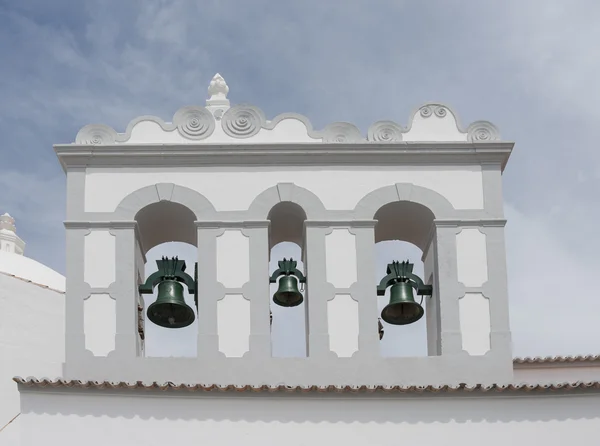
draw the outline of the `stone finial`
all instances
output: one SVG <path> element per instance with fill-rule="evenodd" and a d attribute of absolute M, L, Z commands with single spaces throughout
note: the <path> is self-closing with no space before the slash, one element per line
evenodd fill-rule
<path fill-rule="evenodd" d="M 4 214 L 0 216 L 0 229 L 2 229 L 10 231 L 16 233 L 16 231 L 15 220 L 8 213 L 4 213 Z"/>
<path fill-rule="evenodd" d="M 0 251 L 5 251 L 21 255 L 24 254 L 25 243 L 21 238 L 17 236 L 16 231 L 15 220 L 7 213 L 0 216 Z"/>
<path fill-rule="evenodd" d="M 206 106 L 229 106 L 229 100 L 227 99 L 227 95 L 229 91 L 229 88 L 224 78 L 217 72 L 212 79 L 209 85 L 208 90 L 210 97 L 206 102 Z"/>

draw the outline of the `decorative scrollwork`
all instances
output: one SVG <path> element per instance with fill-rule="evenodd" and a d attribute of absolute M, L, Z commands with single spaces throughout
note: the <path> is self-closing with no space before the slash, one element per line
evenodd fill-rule
<path fill-rule="evenodd" d="M 395 123 L 391 121 L 380 121 L 371 125 L 368 131 L 368 140 L 376 142 L 391 142 L 402 141 L 403 136 L 401 127 Z"/>
<path fill-rule="evenodd" d="M 118 133 L 110 127 L 102 124 L 90 124 L 92 125 L 87 125 L 80 129 L 76 137 L 76 144 L 105 145 L 115 144 Z"/>
<path fill-rule="evenodd" d="M 473 123 L 467 128 L 468 138 L 469 142 L 483 141 L 481 142 L 491 141 L 495 141 L 500 139 L 499 131 L 494 125 L 489 122 L 485 121 L 478 121 Z"/>
<path fill-rule="evenodd" d="M 188 107 L 185 107 L 177 111 L 173 118 L 173 122 L 182 136 L 189 139 L 200 140 L 209 137 L 213 132 L 215 128 L 215 122 L 211 113 L 206 109 L 202 107 L 197 107 L 192 106 Z"/>
<path fill-rule="evenodd" d="M 429 105 L 424 106 L 420 109 L 420 113 L 423 118 L 428 118 L 434 114 L 438 117 L 442 118 L 446 116 L 447 114 L 447 110 L 444 106 L 431 104 Z"/>
<path fill-rule="evenodd" d="M 447 112 L 446 108 L 442 106 L 437 106 L 434 112 L 436 116 L 441 117 L 441 118 L 446 116 Z"/>
<path fill-rule="evenodd" d="M 336 122 L 338 123 L 333 123 L 326 126 L 323 131 L 323 142 L 330 143 L 352 143 L 360 141 L 363 139 L 361 134 L 357 127 L 351 124 L 342 122 Z"/>
<path fill-rule="evenodd" d="M 431 106 L 425 106 L 420 109 L 420 114 L 423 118 L 427 118 L 431 116 L 433 111 Z"/>
<path fill-rule="evenodd" d="M 236 138 L 248 138 L 254 136 L 260 131 L 265 120 L 264 116 L 261 110 L 255 107 L 239 105 L 231 108 L 224 114 L 221 120 L 222 127 L 225 133 L 230 136 Z"/>

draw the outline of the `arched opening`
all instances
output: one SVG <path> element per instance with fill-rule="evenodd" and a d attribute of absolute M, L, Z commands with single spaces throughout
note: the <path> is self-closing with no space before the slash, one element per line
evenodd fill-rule
<path fill-rule="evenodd" d="M 291 202 L 281 202 L 273 207 L 267 216 L 270 221 L 269 236 L 269 273 L 273 274 L 279 267 L 278 261 L 292 258 L 297 262 L 296 268 L 304 274 L 304 255 L 303 249 L 304 241 L 304 222 L 306 218 L 306 214 L 300 206 Z M 303 296 L 303 301 L 299 305 L 288 307 L 279 305 L 273 301 L 273 296 L 279 289 L 281 276 L 275 283 L 271 283 L 270 288 L 271 334 L 271 349 L 273 357 L 307 357 L 307 336 L 306 293 L 302 291 L 305 286 L 298 281 L 298 289 Z"/>
<path fill-rule="evenodd" d="M 375 229 L 376 279 L 377 285 L 386 274 L 387 265 L 395 261 L 408 261 L 413 264 L 413 273 L 420 277 L 425 284 L 431 284 L 433 267 L 432 261 L 433 257 L 430 249 L 434 215 L 428 208 L 417 203 L 402 201 L 385 204 L 377 211 L 374 217 L 377 222 Z M 419 296 L 412 290 L 415 301 L 425 309 L 425 315 L 415 322 L 405 325 L 391 325 L 381 318 L 380 321 L 383 327 L 383 337 L 380 342 L 381 355 L 387 357 L 426 356 L 432 353 L 429 337 L 432 333 L 432 327 L 428 327 L 430 320 L 427 314 L 431 306 L 429 297 Z M 390 300 L 390 287 L 385 290 L 385 296 L 378 297 L 378 306 L 379 316 Z"/>
<path fill-rule="evenodd" d="M 193 277 L 197 258 L 197 231 L 194 223 L 196 218 L 193 212 L 185 206 L 174 202 L 162 201 L 144 207 L 136 214 L 135 219 L 138 224 L 138 248 L 141 254 L 138 258 L 138 280 L 141 285 L 149 276 L 158 270 L 157 261 L 164 257 L 175 257 L 186 262 L 186 273 Z M 187 286 L 183 285 L 183 297 L 186 304 L 194 311 L 194 322 L 186 327 L 176 329 L 159 326 L 148 319 L 147 309 L 158 298 L 158 287 L 154 288 L 152 294 L 140 294 L 138 330 L 142 339 L 143 354 L 148 357 L 183 357 L 196 356 L 197 334 L 198 323 L 197 310 L 194 300 L 194 295 L 189 293 Z"/>

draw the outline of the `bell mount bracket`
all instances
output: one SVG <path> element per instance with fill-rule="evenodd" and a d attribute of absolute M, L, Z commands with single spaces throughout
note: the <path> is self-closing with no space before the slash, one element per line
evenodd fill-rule
<path fill-rule="evenodd" d="M 167 278 L 181 282 L 187 286 L 189 294 L 194 294 L 195 300 L 197 306 L 197 264 L 195 264 L 195 278 L 184 272 L 186 268 L 185 260 L 179 260 L 178 257 L 169 258 L 163 256 L 160 260 L 156 260 L 158 270 L 149 276 L 144 284 L 141 284 L 138 289 L 140 294 L 152 294 L 154 287 L 158 285 L 161 281 Z"/>
<path fill-rule="evenodd" d="M 387 288 L 392 285 L 399 282 L 406 282 L 416 290 L 417 295 L 428 296 L 432 296 L 432 286 L 424 284 L 421 278 L 416 275 L 412 272 L 414 265 L 407 261 L 400 262 L 394 261 L 387 265 L 387 275 L 382 279 L 377 287 L 377 296 L 384 296 Z"/>
<path fill-rule="evenodd" d="M 269 280 L 269 283 L 276 283 L 278 277 L 283 275 L 288 276 L 293 275 L 297 277 L 300 283 L 306 283 L 306 278 L 302 272 L 297 269 L 297 262 L 292 259 L 291 257 L 288 261 L 285 257 L 282 261 L 278 261 L 278 269 L 274 271 Z"/>

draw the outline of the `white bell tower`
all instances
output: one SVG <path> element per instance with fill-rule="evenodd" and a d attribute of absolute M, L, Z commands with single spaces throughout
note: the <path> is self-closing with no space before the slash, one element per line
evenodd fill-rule
<path fill-rule="evenodd" d="M 229 104 L 229 88 L 221 75 L 213 77 L 206 106 L 187 106 L 177 111 L 170 122 L 146 115 L 130 122 L 123 134 L 102 124 L 82 127 L 73 144 L 54 146 L 67 176 L 67 205 L 66 378 L 111 381 L 201 382 L 219 385 L 362 386 L 389 385 L 450 385 L 510 382 L 513 372 L 505 258 L 502 174 L 514 144 L 502 141 L 495 126 L 483 120 L 462 128 L 455 113 L 446 104 L 428 103 L 413 111 L 406 126 L 390 120 L 373 123 L 365 136 L 355 125 L 338 121 L 316 131 L 306 117 L 290 112 L 268 120 L 257 106 Z M 147 358 L 144 354 L 144 327 L 148 322 L 139 287 L 147 280 L 145 254 L 153 247 L 173 240 L 197 246 L 197 307 L 192 309 L 198 322 L 196 358 Z M 430 290 L 424 297 L 422 323 L 427 324 L 427 357 L 382 358 L 379 346 L 377 284 L 388 272 L 376 270 L 375 242 L 402 239 L 420 248 L 425 269 L 420 290 Z M 269 255 L 272 246 L 283 241 L 297 243 L 302 249 L 307 358 L 273 358 L 271 353 Z M 187 265 L 187 271 L 195 281 L 194 265 Z"/>

